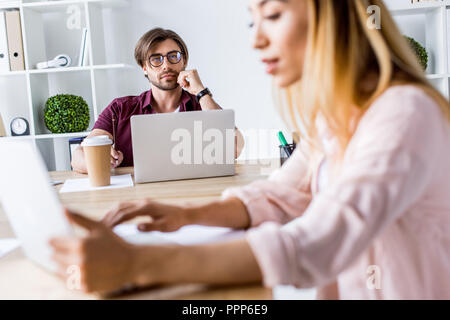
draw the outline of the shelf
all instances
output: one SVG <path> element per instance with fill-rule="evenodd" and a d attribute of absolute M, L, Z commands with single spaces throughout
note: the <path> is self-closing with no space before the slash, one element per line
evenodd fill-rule
<path fill-rule="evenodd" d="M 77 67 L 59 68 L 39 69 L 35 69 L 27 71 L 30 74 L 46 74 L 50 73 L 67 72 L 73 72 L 95 70 L 100 70 L 121 69 L 135 69 L 136 67 L 126 64 L 112 64 L 110 65 L 103 65 L 89 66 Z M 24 74 L 26 72 L 20 71 Z"/>
<path fill-rule="evenodd" d="M 447 74 L 427 74 L 426 77 L 428 79 L 444 79 L 449 77 L 449 75 Z"/>
<path fill-rule="evenodd" d="M 128 0 L 87 0 L 87 3 L 90 4 L 98 4 L 102 6 L 104 8 L 110 8 L 125 7 L 130 5 L 128 4 L 130 4 Z"/>
<path fill-rule="evenodd" d="M 14 118 L 21 117 L 27 119 L 30 127 L 30 133 L 33 133 L 33 123 L 31 120 L 31 112 L 29 106 L 29 94 L 27 88 L 27 78 L 23 74 L 16 77 L 12 76 L 6 77 L 0 77 L 0 112 L 8 135 L 10 136 L 10 123 Z M 9 72 L 12 74 L 18 74 L 15 72 Z"/>
<path fill-rule="evenodd" d="M 29 74 L 44 74 L 64 72 L 77 72 L 81 71 L 100 70 L 125 69 L 139 69 L 138 67 L 127 64 L 107 64 L 103 65 L 90 66 L 76 67 L 60 68 L 38 69 L 34 69 L 23 71 L 18 71 L 0 72 L 0 77 L 7 76 L 17 76 Z"/>
<path fill-rule="evenodd" d="M 128 0 L 63 0 L 61 1 L 50 1 L 28 2 L 22 3 L 22 8 L 29 8 L 41 12 L 52 12 L 64 10 L 67 6 L 74 5 L 83 5 L 86 3 L 99 3 L 102 7 L 106 8 L 121 7 L 129 5 Z"/>
<path fill-rule="evenodd" d="M 89 132 L 77 132 L 79 133 L 74 133 L 56 134 L 46 134 L 36 135 L 35 138 L 38 139 L 48 139 L 67 138 L 74 138 L 78 137 L 87 136 L 91 133 Z"/>
<path fill-rule="evenodd" d="M 20 1 L 8 1 L 6 2 L 0 2 L 0 9 L 6 9 L 19 8 L 21 4 Z"/>
<path fill-rule="evenodd" d="M 41 69 L 37 69 L 29 70 L 28 73 L 31 74 L 46 74 L 50 73 L 69 72 L 88 71 L 90 70 L 90 67 L 69 67 L 67 68 L 57 68 Z"/>
<path fill-rule="evenodd" d="M 0 142 L 12 141 L 23 140 L 32 140 L 33 138 L 33 136 L 9 136 L 5 137 L 0 137 Z"/>
<path fill-rule="evenodd" d="M 410 0 L 402 0 L 404 1 L 396 0 L 385 1 L 389 10 L 392 15 L 407 15 L 424 14 L 436 9 L 445 8 L 446 4 L 442 1 L 417 3 L 411 4 Z"/>
<path fill-rule="evenodd" d="M 7 77 L 14 76 L 26 75 L 26 71 L 9 71 L 7 72 L 0 72 L 0 77 L 5 77 L 3 76 Z"/>
<path fill-rule="evenodd" d="M 0 137 L 0 141 L 5 141 L 24 140 L 30 140 L 34 139 L 41 140 L 48 139 L 69 138 L 73 138 L 87 136 L 91 133 L 89 132 L 80 132 L 76 133 L 55 134 L 44 134 L 33 136 L 34 135 L 22 136 L 14 136 Z"/>
<path fill-rule="evenodd" d="M 441 9 L 446 7 L 444 5 L 441 5 L 437 6 L 433 6 L 416 8 L 404 9 L 392 10 L 391 13 L 394 16 L 410 15 L 425 14 Z"/>
<path fill-rule="evenodd" d="M 103 65 L 99 65 L 93 66 L 91 68 L 94 70 L 102 70 L 121 69 L 137 69 L 137 67 L 127 64 L 107 64 Z"/>
<path fill-rule="evenodd" d="M 112 64 L 110 65 L 100 65 L 89 67 L 91 66 L 77 67 L 60 68 L 40 69 L 42 70 L 34 69 L 25 71 L 21 71 L 5 72 L 0 73 L 0 77 L 8 77 L 24 75 L 29 74 L 44 74 L 64 72 L 74 72 L 94 70 L 100 70 L 123 69 L 137 69 L 137 67 L 131 65 L 125 64 Z"/>
<path fill-rule="evenodd" d="M 91 72 L 83 71 L 81 72 L 74 72 L 70 73 L 66 72 L 48 73 L 30 74 L 31 98 L 33 121 L 35 125 L 35 133 L 37 136 L 51 134 L 51 133 L 46 127 L 44 121 L 44 115 L 46 102 L 49 98 L 59 94 L 69 94 L 82 97 L 89 107 L 90 119 L 89 128 L 93 127 L 95 119 L 95 114 L 93 106 L 93 93 L 91 83 Z"/>
<path fill-rule="evenodd" d="M 413 8 L 407 10 L 408 14 L 404 14 L 394 15 L 394 19 L 398 26 L 401 33 L 416 40 L 427 50 L 429 58 L 427 72 L 428 74 L 432 74 L 431 78 L 437 77 L 433 75 L 445 75 L 448 73 L 447 58 L 447 36 L 446 29 L 447 17 L 444 3 L 440 1 L 439 5 L 433 5 L 429 4 L 424 8 Z"/>

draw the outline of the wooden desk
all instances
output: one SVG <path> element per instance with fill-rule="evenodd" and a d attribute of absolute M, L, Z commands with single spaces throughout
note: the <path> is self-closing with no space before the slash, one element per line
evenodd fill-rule
<path fill-rule="evenodd" d="M 223 190 L 229 187 L 245 185 L 257 180 L 266 178 L 269 173 L 279 166 L 279 160 L 274 160 L 269 164 L 263 165 L 259 164 L 241 163 L 236 164 L 236 175 L 232 177 L 225 177 L 141 184 L 136 185 L 132 188 L 116 189 L 87 192 L 58 194 L 63 205 L 98 220 L 115 204 L 121 201 L 148 198 L 169 203 L 180 204 L 187 202 L 206 202 L 219 198 Z M 27 259 L 20 248 L 0 259 L 0 300 L 7 299 L 96 299 L 98 296 L 85 294 L 81 292 L 68 290 L 62 280 L 40 268 Z M 261 286 L 223 287 L 213 287 L 201 285 L 181 285 L 172 287 L 159 288 L 131 294 L 119 297 L 125 299 L 272 299 L 272 291 Z M 0 207 L 0 238 L 15 237 L 3 212 Z M 51 172 L 51 177 L 55 180 L 63 180 L 77 178 L 85 178 L 86 176 L 70 172 Z M 116 175 L 128 173 L 133 173 L 132 168 L 120 168 L 114 171 Z M 62 186 L 56 186 L 58 191 Z"/>

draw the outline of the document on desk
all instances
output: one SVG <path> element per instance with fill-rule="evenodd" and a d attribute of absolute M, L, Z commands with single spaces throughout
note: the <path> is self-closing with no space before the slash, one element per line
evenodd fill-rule
<path fill-rule="evenodd" d="M 0 239 L 0 258 L 1 258 L 9 253 L 13 251 L 20 246 L 20 244 L 18 240 L 11 238 L 8 238 L 4 239 Z"/>
<path fill-rule="evenodd" d="M 111 176 L 111 185 L 104 187 L 92 187 L 89 182 L 89 178 L 81 179 L 72 179 L 66 180 L 63 186 L 59 192 L 62 193 L 92 191 L 102 190 L 124 188 L 133 187 L 134 185 L 131 174 L 125 174 L 127 175 Z"/>
<path fill-rule="evenodd" d="M 114 228 L 114 232 L 129 242 L 136 244 L 148 245 L 157 244 L 162 244 L 167 243 L 183 245 L 192 245 L 214 243 L 242 238 L 245 234 L 245 231 L 241 230 L 235 230 L 227 228 L 215 227 L 210 227 L 195 225 L 191 225 L 183 227 L 179 231 L 165 233 L 161 232 L 140 232 L 134 224 L 123 224 Z"/>

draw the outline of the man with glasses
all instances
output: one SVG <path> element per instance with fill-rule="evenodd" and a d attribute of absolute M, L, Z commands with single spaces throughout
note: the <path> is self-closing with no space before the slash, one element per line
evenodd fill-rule
<path fill-rule="evenodd" d="M 189 56 L 187 46 L 180 36 L 173 31 L 156 28 L 144 34 L 138 42 L 135 49 L 135 59 L 144 72 L 145 77 L 149 80 L 151 89 L 138 96 L 129 96 L 116 99 L 101 113 L 89 137 L 101 135 L 108 135 L 115 143 L 111 150 L 111 164 L 113 168 L 120 166 L 133 166 L 133 156 L 131 138 L 131 127 L 130 118 L 135 115 L 206 110 L 217 110 L 222 108 L 213 100 L 210 90 L 204 86 L 196 70 L 185 70 L 188 62 Z M 80 146 L 74 153 L 72 159 L 72 166 L 74 170 L 83 173 L 87 173 L 83 150 Z M 235 156 L 238 157 L 243 147 L 243 139 L 241 133 L 236 129 L 236 149 Z"/>

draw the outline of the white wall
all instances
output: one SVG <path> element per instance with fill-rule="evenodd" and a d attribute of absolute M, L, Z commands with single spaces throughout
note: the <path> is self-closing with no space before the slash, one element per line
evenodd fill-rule
<path fill-rule="evenodd" d="M 250 31 L 248 27 L 250 17 L 245 0 L 167 0 L 163 1 L 153 0 L 130 0 L 130 8 L 123 10 L 113 10 L 105 12 L 104 17 L 106 43 L 107 63 L 126 61 L 135 65 L 133 58 L 134 47 L 139 38 L 147 31 L 155 27 L 169 28 L 180 34 L 187 44 L 190 52 L 190 60 L 188 68 L 198 69 L 203 82 L 213 93 L 215 99 L 222 107 L 236 110 L 236 125 L 245 131 L 250 129 L 249 136 L 254 130 L 273 129 L 272 133 L 259 131 L 258 138 L 247 142 L 248 147 L 243 153 L 243 158 L 263 158 L 278 156 L 276 131 L 285 128 L 272 103 L 272 86 L 270 77 L 265 74 L 257 52 L 252 49 L 249 41 Z M 148 81 L 138 76 L 135 94 L 148 89 Z"/>

